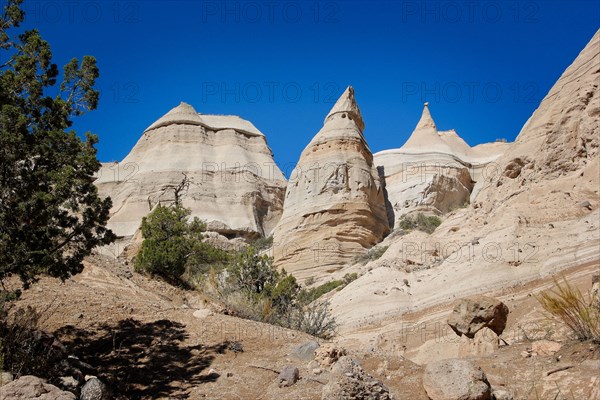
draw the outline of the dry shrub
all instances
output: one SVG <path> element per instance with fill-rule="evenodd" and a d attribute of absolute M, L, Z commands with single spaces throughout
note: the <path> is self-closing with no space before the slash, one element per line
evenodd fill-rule
<path fill-rule="evenodd" d="M 17 308 L 10 313 L 7 304 L 0 304 L 0 361 L 1 359 L 0 370 L 12 372 L 14 376 L 33 375 L 47 377 L 60 355 L 60 349 L 56 348 L 54 337 L 45 333 L 38 328 L 43 314 L 30 306 Z"/>
<path fill-rule="evenodd" d="M 549 313 L 553 318 L 557 318 L 570 328 L 574 335 L 581 341 L 591 340 L 600 343 L 600 307 L 595 302 L 592 296 L 586 296 L 576 288 L 570 285 L 568 281 L 563 277 L 563 284 L 554 279 L 555 286 L 552 290 L 544 291 L 535 297 L 541 304 L 545 311 Z"/>

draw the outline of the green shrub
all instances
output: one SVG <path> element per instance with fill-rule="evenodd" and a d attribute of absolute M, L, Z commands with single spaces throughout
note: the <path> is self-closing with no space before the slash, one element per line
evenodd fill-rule
<path fill-rule="evenodd" d="M 205 224 L 197 218 L 187 221 L 191 211 L 178 205 L 168 206 L 159 205 L 148 216 L 143 218 L 141 226 L 143 241 L 140 251 L 135 260 L 135 267 L 137 271 L 141 271 L 160 276 L 170 281 L 179 281 L 186 270 L 209 269 L 208 265 L 218 262 L 225 262 L 228 258 L 227 253 L 208 244 L 202 242 L 202 233 L 205 229 Z"/>
<path fill-rule="evenodd" d="M 574 334 L 580 341 L 591 340 L 600 343 L 600 308 L 590 295 L 588 300 L 578 289 L 571 286 L 567 280 L 563 277 L 563 285 L 556 280 L 554 281 L 555 287 L 551 290 L 545 291 L 538 295 L 536 297 L 544 309 L 552 317 L 561 320 Z"/>
<path fill-rule="evenodd" d="M 321 285 L 314 288 L 301 290 L 298 297 L 300 303 L 305 304 L 309 304 L 320 298 L 322 296 L 336 289 L 340 290 L 347 285 L 358 278 L 358 273 L 353 273 L 351 274 L 345 274 L 342 280 L 335 280 L 327 282 Z"/>
<path fill-rule="evenodd" d="M 371 261 L 379 259 L 387 250 L 389 246 L 375 246 L 367 251 L 362 255 L 355 257 L 354 262 L 358 263 L 365 264 Z"/>
<path fill-rule="evenodd" d="M 271 235 L 272 236 L 258 238 L 250 243 L 250 245 L 260 252 L 261 251 L 271 248 L 273 244 L 273 236 Z"/>
<path fill-rule="evenodd" d="M 329 309 L 330 303 L 328 301 L 319 303 L 317 302 L 306 305 L 298 309 L 294 315 L 291 327 L 294 329 L 305 332 L 311 335 L 325 339 L 330 339 L 335 333 L 337 326 L 335 318 L 331 316 Z"/>
<path fill-rule="evenodd" d="M 436 216 L 426 216 L 422 213 L 418 213 L 416 217 L 409 215 L 404 215 L 399 222 L 399 228 L 406 230 L 411 230 L 416 229 L 430 234 L 434 232 L 435 230 L 442 222 L 440 218 Z"/>
<path fill-rule="evenodd" d="M 322 337 L 332 335 L 335 322 L 327 309 L 317 309 L 316 305 L 309 306 L 304 298 L 306 291 L 301 289 L 294 276 L 287 274 L 285 270 L 279 271 L 272 265 L 272 258 L 266 255 L 259 255 L 259 251 L 250 245 L 236 254 L 224 270 L 219 273 L 213 268 L 210 272 L 208 281 L 221 300 L 234 314 L 240 317 L 265 322 L 299 330 Z M 353 276 L 349 275 L 347 280 L 352 280 Z"/>

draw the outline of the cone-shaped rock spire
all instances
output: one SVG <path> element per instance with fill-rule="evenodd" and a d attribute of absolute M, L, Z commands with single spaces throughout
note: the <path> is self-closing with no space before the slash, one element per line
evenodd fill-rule
<path fill-rule="evenodd" d="M 428 103 L 425 103 L 421 117 L 415 129 L 407 141 L 402 147 L 402 149 L 407 149 L 416 150 L 424 152 L 441 152 L 449 154 L 452 153 L 452 150 L 440 135 L 430 112 Z"/>
<path fill-rule="evenodd" d="M 415 129 L 415 130 L 424 129 L 433 129 L 437 130 L 437 127 L 434 121 L 429 110 L 429 103 L 425 102 L 421 118 L 418 123 Z"/>
<path fill-rule="evenodd" d="M 284 203 L 284 212 L 274 232 L 274 256 L 276 265 L 300 278 L 323 275 L 341 268 L 353 258 L 380 241 L 389 229 L 382 187 L 371 153 L 361 132 L 364 126 L 360 112 L 355 100 L 353 88 L 348 87 L 325 119 L 324 125 L 304 150 L 295 169 L 291 174 Z"/>
<path fill-rule="evenodd" d="M 343 118 L 348 118 L 353 121 L 359 129 L 361 133 L 364 129 L 364 122 L 361 113 L 354 96 L 354 90 L 352 86 L 348 86 L 344 92 L 339 98 L 325 119 L 325 124 L 339 114 Z"/>

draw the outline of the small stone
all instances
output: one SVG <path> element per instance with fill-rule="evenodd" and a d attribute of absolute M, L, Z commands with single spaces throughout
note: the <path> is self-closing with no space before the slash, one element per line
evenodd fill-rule
<path fill-rule="evenodd" d="M 298 381 L 299 377 L 299 372 L 298 368 L 292 365 L 285 365 L 282 369 L 277 379 L 279 387 L 288 387 L 294 385 Z"/>
<path fill-rule="evenodd" d="M 75 391 L 79 385 L 79 383 L 77 380 L 70 376 L 67 376 L 63 377 L 59 377 L 60 385 L 64 390 L 71 391 Z"/>
<path fill-rule="evenodd" d="M 208 309 L 199 309 L 201 310 L 196 310 L 193 314 L 194 317 L 199 319 L 203 319 L 209 316 L 213 315 L 212 311 Z"/>
<path fill-rule="evenodd" d="M 492 393 L 492 399 L 495 400 L 513 400 L 513 397 L 511 393 L 505 390 L 501 389 L 494 389 Z"/>
<path fill-rule="evenodd" d="M 229 377 L 233 377 L 233 373 L 231 372 L 227 372 L 226 376 L 229 378 Z"/>
<path fill-rule="evenodd" d="M 532 352 L 544 356 L 552 355 L 557 352 L 562 348 L 561 344 L 553 341 L 547 340 L 538 340 L 532 344 Z"/>
<path fill-rule="evenodd" d="M 12 373 L 8 372 L 1 372 L 0 375 L 0 386 L 1 386 L 13 381 L 14 379 L 14 377 Z"/>
<path fill-rule="evenodd" d="M 322 373 L 322 369 L 320 368 L 314 368 L 312 371 L 313 374 L 316 375 L 320 375 Z"/>
<path fill-rule="evenodd" d="M 97 378 L 93 378 L 89 379 L 81 389 L 80 400 L 110 400 L 110 395 L 108 387 L 101 381 Z"/>

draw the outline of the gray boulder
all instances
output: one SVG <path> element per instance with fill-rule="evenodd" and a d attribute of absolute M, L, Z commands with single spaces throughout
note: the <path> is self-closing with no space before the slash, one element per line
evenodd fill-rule
<path fill-rule="evenodd" d="M 299 372 L 298 368 L 292 365 L 285 365 L 280 372 L 278 379 L 278 387 L 287 387 L 291 386 L 297 382 L 299 378 Z"/>
<path fill-rule="evenodd" d="M 491 400 L 491 389 L 489 383 L 485 374 L 481 368 L 469 361 L 461 359 L 447 359 L 428 364 L 423 375 L 423 386 L 428 395 L 431 400 Z"/>
<path fill-rule="evenodd" d="M 318 342 L 314 341 L 308 341 L 293 348 L 291 352 L 291 356 L 303 361 L 310 361 L 314 359 L 315 355 L 315 350 L 320 346 Z"/>
<path fill-rule="evenodd" d="M 501 335 L 505 327 L 509 311 L 507 306 L 499 300 L 485 296 L 475 296 L 468 298 L 462 299 L 454 308 L 448 320 L 448 324 L 458 336 L 464 335 L 470 338 L 474 338 L 475 334 L 486 326 L 498 335 Z"/>
<path fill-rule="evenodd" d="M 101 381 L 95 377 L 91 377 L 85 384 L 81 389 L 80 400 L 110 400 L 110 395 L 108 387 Z"/>

